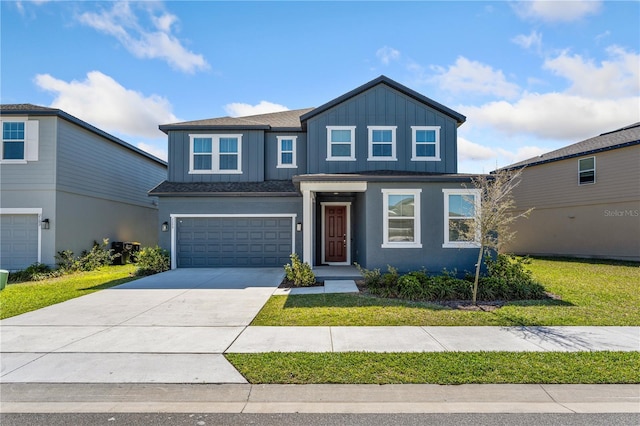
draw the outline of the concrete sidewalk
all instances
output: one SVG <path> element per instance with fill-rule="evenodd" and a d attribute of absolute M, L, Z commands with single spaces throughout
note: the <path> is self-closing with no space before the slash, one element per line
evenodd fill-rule
<path fill-rule="evenodd" d="M 515 352 L 536 352 L 547 351 L 564 352 L 587 351 L 640 351 L 640 327 L 570 327 L 566 326 L 506 327 L 473 326 L 463 327 L 409 326 L 371 327 L 346 327 L 342 326 L 322 327 L 262 327 L 250 326 L 245 329 L 225 352 L 230 353 L 291 352 L 351 352 L 355 351 L 384 352 L 504 351 Z"/>
<path fill-rule="evenodd" d="M 640 387 L 635 385 L 393 385 L 193 385 L 95 384 L 1 384 L 0 389 L 1 396 L 0 411 L 4 413 L 136 413 L 150 412 L 191 413 L 640 413 Z"/>

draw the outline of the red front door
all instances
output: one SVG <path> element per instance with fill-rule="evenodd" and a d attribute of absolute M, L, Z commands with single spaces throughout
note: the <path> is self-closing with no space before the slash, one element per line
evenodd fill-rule
<path fill-rule="evenodd" d="M 346 235 L 346 206 L 325 206 L 325 262 L 346 262 L 347 258 Z"/>

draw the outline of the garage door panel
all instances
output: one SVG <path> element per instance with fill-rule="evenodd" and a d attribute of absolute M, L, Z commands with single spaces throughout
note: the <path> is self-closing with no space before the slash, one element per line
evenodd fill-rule
<path fill-rule="evenodd" d="M 177 218 L 177 267 L 253 266 L 281 266 L 287 263 L 292 249 L 292 218 L 269 218 L 263 217 L 241 218 Z M 203 232 L 207 234 L 202 242 Z M 204 246 L 206 250 L 200 250 Z"/>
<path fill-rule="evenodd" d="M 15 270 L 23 269 L 38 261 L 38 240 L 39 222 L 37 214 L 4 214 L 0 216 L 1 241 L 0 248 L 0 266 L 2 269 Z"/>

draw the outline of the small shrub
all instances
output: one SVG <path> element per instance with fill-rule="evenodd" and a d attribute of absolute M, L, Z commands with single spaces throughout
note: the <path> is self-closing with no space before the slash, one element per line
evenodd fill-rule
<path fill-rule="evenodd" d="M 381 272 L 379 268 L 373 270 L 369 270 L 362 268 L 359 264 L 355 263 L 355 265 L 359 272 L 362 274 L 365 284 L 370 290 L 380 288 L 382 284 L 382 276 Z"/>
<path fill-rule="evenodd" d="M 284 266 L 287 280 L 292 281 L 296 287 L 304 287 L 313 285 L 315 282 L 315 276 L 310 265 L 305 262 L 301 262 L 297 254 L 294 253 L 290 255 L 291 263 Z"/>
<path fill-rule="evenodd" d="M 412 274 L 407 274 L 402 276 L 398 280 L 398 295 L 402 298 L 410 300 L 419 300 L 423 298 L 424 292 L 424 285 L 416 275 Z"/>
<path fill-rule="evenodd" d="M 56 261 L 57 269 L 63 272 L 73 272 L 79 270 L 79 263 L 74 254 L 71 250 L 65 250 L 63 251 L 59 251 L 55 256 Z"/>
<path fill-rule="evenodd" d="M 31 281 L 39 281 L 50 278 L 62 275 L 57 271 L 53 270 L 45 264 L 39 263 L 35 263 L 22 270 L 9 273 L 8 281 L 13 283 Z"/>
<path fill-rule="evenodd" d="M 137 266 L 136 275 L 143 276 L 151 275 L 167 271 L 170 269 L 170 256 L 168 251 L 157 246 L 153 247 L 146 247 L 136 254 Z"/>
<path fill-rule="evenodd" d="M 83 251 L 78 261 L 78 269 L 84 271 L 91 271 L 100 268 L 100 267 L 110 265 L 115 257 L 112 250 L 107 248 L 109 240 L 105 238 L 101 245 L 95 241 L 90 251 Z"/>

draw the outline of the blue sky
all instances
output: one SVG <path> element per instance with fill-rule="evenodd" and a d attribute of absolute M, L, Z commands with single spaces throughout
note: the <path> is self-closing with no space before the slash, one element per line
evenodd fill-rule
<path fill-rule="evenodd" d="M 65 2 L 41 1 L 1 1 L 0 103 L 30 103 L 59 108 L 166 160 L 166 136 L 158 130 L 158 124 L 230 115 L 235 116 L 318 106 L 383 74 L 467 116 L 467 122 L 459 128 L 459 172 L 484 172 L 640 121 L 640 2 L 628 1 L 368 2 L 219 2 L 215 1 L 167 2 Z"/>

